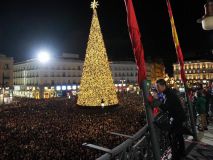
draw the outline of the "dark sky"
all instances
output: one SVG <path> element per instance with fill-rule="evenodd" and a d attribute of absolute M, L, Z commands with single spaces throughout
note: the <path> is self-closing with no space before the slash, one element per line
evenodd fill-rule
<path fill-rule="evenodd" d="M 49 49 L 54 55 L 59 55 L 64 52 L 77 53 L 84 57 L 88 38 L 92 15 L 92 9 L 90 9 L 90 4 L 91 0 L 33 0 L 24 1 L 18 0 L 12 1 L 6 0 L 1 2 L 0 9 L 0 52 L 9 56 L 13 56 L 16 61 L 36 57 L 36 52 L 43 48 Z M 140 29 L 146 57 L 156 58 L 162 57 L 169 71 L 171 68 L 171 63 L 176 61 L 176 55 L 172 39 L 169 19 L 167 11 L 166 0 L 133 0 Z M 196 23 L 196 20 L 204 15 L 204 10 L 203 6 L 207 0 L 171 0 L 172 8 L 181 46 L 185 57 L 193 56 L 202 53 L 210 52 L 213 47 L 213 31 L 206 31 L 202 30 L 201 25 Z M 133 55 L 126 22 L 126 14 L 124 0 L 99 0 L 98 14 L 108 54 L 110 60 L 129 60 L 133 59 Z"/>

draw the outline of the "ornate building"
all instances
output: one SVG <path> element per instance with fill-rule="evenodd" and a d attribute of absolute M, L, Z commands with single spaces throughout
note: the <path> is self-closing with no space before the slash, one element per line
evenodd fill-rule
<path fill-rule="evenodd" d="M 213 80 L 213 61 L 209 60 L 199 60 L 195 61 L 185 61 L 184 66 L 186 77 L 187 78 L 189 87 L 194 87 L 198 84 L 202 84 L 205 86 L 211 81 Z M 174 79 L 176 83 L 177 87 L 181 87 L 181 86 L 180 67 L 178 63 L 175 63 L 174 65 L 173 63 Z"/>
<path fill-rule="evenodd" d="M 46 98 L 64 95 L 77 92 L 79 87 L 82 71 L 83 65 L 83 61 L 75 54 L 63 54 L 63 56 L 59 58 L 53 59 L 47 63 L 40 63 L 37 59 L 33 59 L 21 62 L 14 64 L 14 96 L 33 97 L 38 98 L 42 97 Z M 137 68 L 135 62 L 131 61 L 113 61 L 109 62 L 112 73 L 113 80 L 117 91 L 130 90 L 136 86 L 137 82 Z M 164 69 L 165 69 L 164 65 L 155 63 L 148 62 L 146 65 L 147 71 L 147 78 L 150 83 L 152 82 L 155 83 L 156 79 L 165 77 Z"/>

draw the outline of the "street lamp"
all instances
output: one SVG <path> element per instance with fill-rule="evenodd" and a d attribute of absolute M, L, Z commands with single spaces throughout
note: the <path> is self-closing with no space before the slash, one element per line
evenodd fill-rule
<path fill-rule="evenodd" d="M 5 91 L 5 87 L 4 82 L 5 84 L 4 80 L 5 80 L 4 76 L 4 72 L 3 70 L 2 81 L 2 92 L 3 102 L 2 102 L 4 106 L 4 97 Z"/>
<path fill-rule="evenodd" d="M 121 83 L 122 87 L 122 92 L 124 92 L 124 88 L 125 84 L 123 83 L 127 80 L 120 80 L 122 84 Z"/>
<path fill-rule="evenodd" d="M 104 100 L 102 98 L 101 103 L 101 107 L 103 111 L 103 118 L 104 116 L 104 109 L 105 103 L 104 105 Z M 102 127 L 103 130 L 102 131 L 104 134 L 104 119 L 101 121 L 103 122 Z"/>
<path fill-rule="evenodd" d="M 38 58 L 37 56 L 38 60 L 42 63 L 45 63 L 49 61 L 50 59 L 50 55 L 48 51 L 43 50 L 38 53 Z"/>
<path fill-rule="evenodd" d="M 37 59 L 38 61 L 44 64 L 50 61 L 51 57 L 50 59 L 50 53 L 46 50 L 42 50 L 38 52 Z M 44 88 L 43 84 L 39 84 L 40 94 L 40 98 L 43 98 L 44 96 L 44 90 L 43 86 Z M 40 72 L 41 72 L 39 68 L 39 74 L 40 76 Z"/>
<path fill-rule="evenodd" d="M 166 73 L 166 77 L 165 75 L 164 79 L 166 82 L 169 80 L 169 77 Z"/>
<path fill-rule="evenodd" d="M 207 0 L 207 2 L 204 6 L 205 11 L 205 15 L 201 18 L 197 20 L 197 22 L 202 24 L 202 28 L 205 30 L 213 30 L 213 0 Z"/>

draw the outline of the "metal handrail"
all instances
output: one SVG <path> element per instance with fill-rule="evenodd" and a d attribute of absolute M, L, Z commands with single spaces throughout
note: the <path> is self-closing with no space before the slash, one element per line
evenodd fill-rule
<path fill-rule="evenodd" d="M 146 123 L 146 125 L 130 138 L 125 141 L 111 150 L 111 153 L 106 153 L 100 157 L 95 160 L 109 160 L 119 154 L 123 152 L 124 150 L 130 146 L 132 146 L 136 140 L 142 137 L 143 141 L 145 139 L 144 137 L 148 130 L 148 126 Z"/>

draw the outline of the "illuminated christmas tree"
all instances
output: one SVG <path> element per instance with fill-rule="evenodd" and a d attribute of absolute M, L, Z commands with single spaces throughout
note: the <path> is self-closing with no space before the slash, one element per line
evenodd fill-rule
<path fill-rule="evenodd" d="M 102 102 L 106 106 L 114 105 L 118 104 L 118 100 L 109 65 L 108 58 L 106 53 L 106 49 L 104 43 L 98 18 L 96 9 L 99 3 L 94 0 L 91 4 L 91 8 L 93 9 L 93 15 L 89 38 L 86 51 L 85 61 L 84 63 L 82 76 L 80 84 L 80 90 L 78 96 L 77 104 L 81 106 L 101 106 Z"/>

